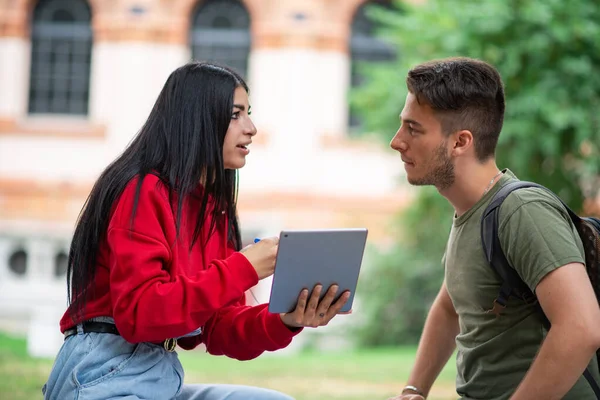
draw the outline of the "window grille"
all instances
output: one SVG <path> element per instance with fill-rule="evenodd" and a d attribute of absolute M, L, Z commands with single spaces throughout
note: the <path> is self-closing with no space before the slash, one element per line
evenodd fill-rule
<path fill-rule="evenodd" d="M 192 57 L 197 60 L 216 62 L 230 67 L 246 79 L 248 59 L 251 44 L 250 31 L 250 16 L 241 2 L 233 0 L 208 0 L 202 2 L 193 14 L 191 36 Z"/>
<path fill-rule="evenodd" d="M 356 88 L 364 83 L 364 77 L 360 71 L 360 65 L 366 63 L 372 63 L 386 61 L 393 61 L 396 57 L 396 52 L 392 45 L 375 36 L 376 27 L 375 22 L 367 16 L 366 10 L 370 5 L 375 4 L 385 7 L 390 7 L 390 1 L 374 1 L 372 0 L 362 5 L 357 11 L 353 20 L 350 43 L 351 65 L 351 87 Z M 350 132 L 360 130 L 362 124 L 359 117 L 354 110 L 350 109 L 349 116 L 349 122 Z"/>
<path fill-rule="evenodd" d="M 91 11 L 87 3 L 81 0 L 40 0 L 34 9 L 31 27 L 31 57 L 29 103 L 29 114 L 60 114 L 87 115 L 89 103 L 90 66 L 92 47 Z"/>

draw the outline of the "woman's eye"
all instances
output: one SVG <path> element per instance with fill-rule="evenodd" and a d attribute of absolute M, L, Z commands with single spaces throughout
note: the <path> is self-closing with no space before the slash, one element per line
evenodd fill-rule
<path fill-rule="evenodd" d="M 239 118 L 240 112 L 238 111 L 233 113 L 231 118 L 233 119 L 237 119 Z"/>

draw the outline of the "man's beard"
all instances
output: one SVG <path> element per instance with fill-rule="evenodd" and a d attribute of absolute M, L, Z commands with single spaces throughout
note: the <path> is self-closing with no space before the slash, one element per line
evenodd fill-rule
<path fill-rule="evenodd" d="M 442 142 L 439 147 L 435 149 L 431 162 L 434 166 L 422 177 L 413 179 L 407 178 L 410 184 L 418 186 L 433 185 L 439 190 L 443 190 L 451 186 L 455 180 L 455 176 L 454 165 L 451 159 L 447 154 L 446 146 L 446 142 Z"/>

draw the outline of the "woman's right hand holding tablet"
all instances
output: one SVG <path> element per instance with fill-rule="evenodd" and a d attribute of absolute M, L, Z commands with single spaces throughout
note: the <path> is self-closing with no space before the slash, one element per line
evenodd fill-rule
<path fill-rule="evenodd" d="M 276 256 L 279 242 L 279 238 L 275 237 L 261 239 L 261 240 L 256 243 L 248 246 L 241 250 L 240 251 L 248 260 L 252 265 L 256 271 L 260 281 L 261 280 L 270 276 L 274 273 Z"/>
<path fill-rule="evenodd" d="M 334 300 L 339 289 L 338 285 L 331 285 L 328 289 L 324 297 L 320 300 L 320 296 L 323 289 L 322 284 L 317 284 L 312 291 L 309 298 L 309 290 L 303 289 L 299 296 L 295 310 L 289 313 L 281 314 L 280 315 L 284 324 L 291 328 L 312 327 L 326 326 L 333 318 L 339 314 L 349 314 L 353 311 L 343 312 L 340 311 L 351 295 L 349 291 L 344 291 L 340 297 L 335 301 Z"/>

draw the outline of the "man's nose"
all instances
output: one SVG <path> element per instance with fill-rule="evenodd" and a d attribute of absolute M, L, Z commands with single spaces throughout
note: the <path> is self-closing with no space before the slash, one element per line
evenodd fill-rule
<path fill-rule="evenodd" d="M 392 139 L 390 143 L 390 147 L 395 150 L 401 152 L 403 152 L 407 150 L 408 146 L 405 141 L 401 140 L 399 133 L 398 131 L 395 136 Z"/>

